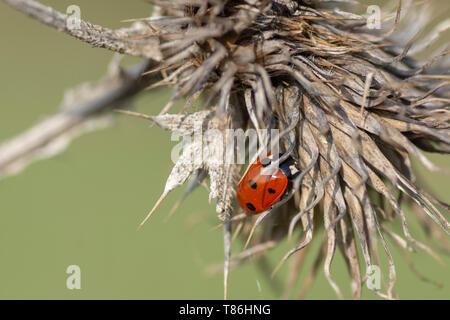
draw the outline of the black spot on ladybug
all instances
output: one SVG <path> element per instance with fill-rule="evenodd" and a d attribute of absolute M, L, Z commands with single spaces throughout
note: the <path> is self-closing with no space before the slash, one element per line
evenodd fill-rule
<path fill-rule="evenodd" d="M 264 167 L 268 166 L 271 162 L 272 161 L 268 158 L 263 158 L 261 161 L 261 163 L 263 166 Z"/>
<path fill-rule="evenodd" d="M 276 192 L 274 189 L 270 188 L 269 187 L 268 192 L 271 194 L 277 193 Z"/>
<path fill-rule="evenodd" d="M 253 205 L 250 203 L 246 203 L 247 208 L 252 211 L 255 211 L 256 210 L 254 206 L 255 205 Z"/>
<path fill-rule="evenodd" d="M 249 184 L 252 189 L 256 189 L 257 187 L 257 183 L 255 181 L 251 180 L 250 179 Z"/>

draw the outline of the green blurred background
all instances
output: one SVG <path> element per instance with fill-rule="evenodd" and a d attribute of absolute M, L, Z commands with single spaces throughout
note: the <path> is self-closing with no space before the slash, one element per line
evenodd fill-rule
<path fill-rule="evenodd" d="M 199 187 L 168 222 L 162 221 L 183 190 L 174 191 L 143 230 L 136 231 L 136 227 L 158 198 L 171 168 L 170 149 L 177 142 L 170 142 L 170 134 L 145 122 L 119 116 L 111 128 L 85 135 L 74 141 L 68 150 L 54 158 L 33 164 L 20 174 L 0 181 L 0 299 L 222 299 L 222 273 L 211 275 L 205 271 L 208 266 L 223 261 L 222 230 L 209 231 L 218 222 L 213 205 L 208 204 L 206 191 Z M 88 80 L 97 80 L 103 75 L 113 54 L 105 50 L 93 48 L 28 18 L 0 2 L 0 142 L 21 132 L 55 110 L 60 103 L 65 90 Z M 396 291 L 402 299 L 446 299 L 450 297 L 449 257 L 443 256 L 441 265 L 422 252 L 410 254 L 418 269 L 431 278 L 443 284 L 443 289 L 419 280 L 411 271 L 395 247 L 393 253 L 397 268 Z M 81 6 L 83 19 L 110 27 L 123 27 L 121 20 L 151 15 L 151 8 L 145 1 L 94 0 L 72 1 L 41 1 L 63 12 L 70 4 Z M 269 299 L 278 297 L 266 277 L 252 261 L 231 271 L 228 296 L 233 299 Z M 168 90 L 158 90 L 142 96 L 136 101 L 136 110 L 150 114 L 158 113 L 171 94 Z M 431 190 L 443 200 L 450 202 L 448 177 L 425 173 L 424 177 Z M 306 299 L 336 299 L 324 276 L 322 269 Z M 350 298 L 349 279 L 341 255 L 337 253 L 332 271 L 346 298 Z M 66 289 L 66 267 L 73 264 L 80 265 L 82 273 L 82 290 Z M 270 253 L 270 261 L 275 265 L 290 246 L 285 243 Z M 296 287 L 298 291 L 309 270 L 314 256 L 310 256 Z M 419 239 L 425 239 L 415 220 L 411 218 L 411 231 Z M 450 168 L 449 158 L 431 156 L 438 165 Z M 279 281 L 284 281 L 288 268 L 287 264 L 278 275 Z M 362 298 L 371 299 L 377 298 L 365 288 Z M 236 253 L 243 247 L 237 242 L 233 248 Z M 398 223 L 392 229 L 402 232 Z M 124 63 L 132 63 L 138 59 L 128 59 Z M 312 246 L 319 248 L 317 240 Z"/>

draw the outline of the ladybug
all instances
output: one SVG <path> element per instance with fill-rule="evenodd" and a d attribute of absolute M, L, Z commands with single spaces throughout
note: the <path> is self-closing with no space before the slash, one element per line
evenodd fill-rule
<path fill-rule="evenodd" d="M 298 172 L 293 159 L 289 157 L 281 163 L 278 168 L 268 169 L 264 171 L 264 168 L 270 165 L 274 157 L 270 154 L 265 158 L 260 158 L 250 166 L 246 173 L 241 179 L 238 185 L 237 194 L 238 201 L 243 209 L 252 214 L 257 214 L 265 211 L 271 208 L 285 193 L 288 187 L 289 182 Z"/>

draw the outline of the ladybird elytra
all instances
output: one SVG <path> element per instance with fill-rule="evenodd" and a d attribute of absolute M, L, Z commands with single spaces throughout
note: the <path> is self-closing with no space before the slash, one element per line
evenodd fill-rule
<path fill-rule="evenodd" d="M 261 213 L 271 208 L 284 194 L 288 186 L 289 179 L 291 179 L 295 173 L 292 172 L 292 166 L 296 167 L 293 160 L 290 156 L 280 164 L 278 168 L 269 168 L 269 171 L 265 170 L 271 162 L 271 155 L 266 156 L 268 157 L 260 158 L 249 166 L 248 170 L 242 178 L 238 185 L 237 196 L 239 203 L 244 210 L 252 214 L 256 214 Z"/>

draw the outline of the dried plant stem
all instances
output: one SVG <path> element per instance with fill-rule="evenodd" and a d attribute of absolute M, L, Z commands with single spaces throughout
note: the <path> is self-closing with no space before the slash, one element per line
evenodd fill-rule
<path fill-rule="evenodd" d="M 79 21 L 79 28 L 68 27 L 67 21 L 71 18 L 65 14 L 61 13 L 50 7 L 45 6 L 34 0 L 3 0 L 8 4 L 18 10 L 43 23 L 60 31 L 68 34 L 91 45 L 98 47 L 105 48 L 115 52 L 149 58 L 159 62 L 162 58 L 159 49 L 157 37 L 143 24 L 136 24 L 135 27 L 113 30 L 83 21 Z"/>
<path fill-rule="evenodd" d="M 130 99 L 152 82 L 158 79 L 154 77 L 143 77 L 142 73 L 152 65 L 151 61 L 147 61 L 123 71 L 116 65 L 110 69 L 110 73 L 97 83 L 84 85 L 68 93 L 58 113 L 44 120 L 18 136 L 7 141 L 0 145 L 0 178 L 19 172 L 35 160 L 52 156 L 62 151 L 70 142 L 73 138 L 94 128 L 84 125 L 97 116 L 107 114 L 115 108 L 128 105 Z M 84 98 L 77 97 L 81 90 Z"/>

